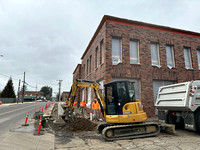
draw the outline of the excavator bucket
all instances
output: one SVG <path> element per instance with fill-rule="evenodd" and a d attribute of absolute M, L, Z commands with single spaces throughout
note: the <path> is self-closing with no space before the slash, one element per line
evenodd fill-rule
<path fill-rule="evenodd" d="M 79 107 L 78 108 L 76 107 L 69 109 L 65 108 L 65 106 L 63 107 L 64 109 L 65 110 L 63 116 L 62 114 L 62 119 L 67 122 L 72 122 L 77 118 L 84 118 L 88 119 L 89 118 L 89 114 L 85 108 Z"/>

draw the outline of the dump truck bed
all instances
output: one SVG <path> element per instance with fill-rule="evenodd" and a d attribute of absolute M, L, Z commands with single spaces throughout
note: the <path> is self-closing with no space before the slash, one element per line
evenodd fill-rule
<path fill-rule="evenodd" d="M 171 110 L 176 110 L 185 111 L 189 110 L 194 111 L 200 106 L 200 80 L 195 80 L 197 81 L 192 81 L 165 86 L 160 87 L 158 92 L 157 99 L 155 105 L 155 107 L 158 109 Z"/>

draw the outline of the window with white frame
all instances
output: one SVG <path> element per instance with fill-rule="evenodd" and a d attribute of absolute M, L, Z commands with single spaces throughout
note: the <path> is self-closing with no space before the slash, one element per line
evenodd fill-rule
<path fill-rule="evenodd" d="M 159 58 L 159 53 L 158 44 L 156 43 L 151 43 L 151 56 L 152 64 L 153 66 L 157 66 L 160 67 Z"/>
<path fill-rule="evenodd" d="M 139 64 L 139 42 L 135 40 L 131 40 L 130 43 L 130 63 L 133 64 Z"/>
<path fill-rule="evenodd" d="M 186 47 L 184 47 L 184 54 L 185 64 L 185 68 L 188 69 L 192 69 L 191 56 L 190 48 Z"/>
<path fill-rule="evenodd" d="M 114 38 L 113 36 L 112 41 L 112 63 L 113 65 L 117 65 L 117 64 L 121 63 L 121 39 L 119 38 Z"/>
<path fill-rule="evenodd" d="M 197 53 L 198 65 L 199 71 L 200 69 L 200 49 L 197 49 Z"/>
<path fill-rule="evenodd" d="M 173 46 L 171 45 L 166 45 L 166 51 L 167 61 L 167 65 L 170 69 L 171 68 L 175 67 L 174 62 L 174 55 Z"/>

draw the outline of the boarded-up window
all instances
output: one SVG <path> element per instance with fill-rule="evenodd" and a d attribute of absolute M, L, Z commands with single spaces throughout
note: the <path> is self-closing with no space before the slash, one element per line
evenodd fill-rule
<path fill-rule="evenodd" d="M 185 68 L 188 69 L 192 69 L 191 60 L 191 55 L 190 48 L 186 47 L 184 49 L 184 54 L 185 64 Z"/>
<path fill-rule="evenodd" d="M 121 62 L 121 39 L 117 38 L 112 38 L 112 64 L 115 65 L 116 65 Z"/>
<path fill-rule="evenodd" d="M 131 39 L 130 44 L 130 63 L 135 64 L 139 64 L 139 44 L 138 43 L 140 42 L 136 41 L 132 41 Z"/>
<path fill-rule="evenodd" d="M 175 66 L 174 63 L 174 55 L 173 46 L 171 45 L 166 45 L 166 51 L 167 61 L 167 65 L 170 69 L 171 68 Z"/>
<path fill-rule="evenodd" d="M 159 52 L 158 48 L 158 44 L 154 43 L 151 43 L 151 55 L 152 65 L 154 66 L 158 66 L 159 68 L 159 53 L 158 50 Z"/>

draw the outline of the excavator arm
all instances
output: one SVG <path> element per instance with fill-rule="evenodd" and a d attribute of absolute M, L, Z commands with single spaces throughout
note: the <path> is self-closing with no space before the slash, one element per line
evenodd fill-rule
<path fill-rule="evenodd" d="M 70 92 L 67 99 L 68 100 L 68 104 L 63 105 L 65 111 L 64 113 L 64 117 L 62 118 L 70 118 L 74 115 L 72 115 L 73 111 L 73 106 L 76 96 L 76 95 L 78 88 L 85 87 L 89 87 L 95 90 L 94 91 L 94 92 L 96 96 L 96 98 L 100 106 L 101 111 L 104 117 L 105 104 L 104 99 L 102 92 L 102 90 L 100 88 L 100 84 L 98 82 L 85 80 L 75 79 L 77 80 L 74 80 L 72 85 L 71 88 Z"/>

